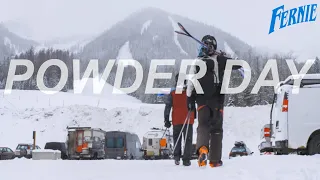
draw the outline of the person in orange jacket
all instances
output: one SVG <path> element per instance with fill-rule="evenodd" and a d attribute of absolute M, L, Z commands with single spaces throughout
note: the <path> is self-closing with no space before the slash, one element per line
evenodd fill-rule
<path fill-rule="evenodd" d="M 170 128 L 171 124 L 169 120 L 171 108 L 172 108 L 172 115 L 173 135 L 173 139 L 176 146 L 173 153 L 176 166 L 179 165 L 181 157 L 182 157 L 184 167 L 185 166 L 191 166 L 192 149 L 193 129 L 193 125 L 195 117 L 195 112 L 191 112 L 189 122 L 188 132 L 187 132 L 188 119 L 183 129 L 183 127 L 184 123 L 188 115 L 188 109 L 186 106 L 187 101 L 186 88 L 186 81 L 185 79 L 182 93 L 178 95 L 175 91 L 175 88 L 171 89 L 170 93 L 165 100 L 164 121 L 166 128 Z M 181 144 L 182 134 L 178 141 L 179 134 L 183 130 L 183 137 L 187 137 L 185 144 L 183 156 L 181 156 L 182 153 L 181 148 Z M 176 82 L 176 88 L 178 83 L 179 74 L 177 74 L 175 78 Z"/>

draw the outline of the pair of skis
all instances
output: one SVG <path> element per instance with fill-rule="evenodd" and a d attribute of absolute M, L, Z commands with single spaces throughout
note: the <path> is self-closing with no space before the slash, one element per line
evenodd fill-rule
<path fill-rule="evenodd" d="M 207 45 L 203 43 L 199 40 L 194 37 L 186 30 L 182 24 L 178 22 L 179 23 L 177 23 L 180 28 L 183 32 L 179 31 L 175 31 L 176 33 L 187 36 L 193 39 L 203 46 L 207 48 L 209 47 Z M 218 55 L 222 54 L 226 55 L 221 51 L 220 53 L 216 52 L 215 51 L 216 55 Z"/>
<path fill-rule="evenodd" d="M 182 24 L 178 22 L 179 23 L 177 23 L 179 27 L 182 31 L 183 32 L 179 31 L 174 31 L 178 34 L 184 35 L 193 39 L 200 44 L 205 47 L 207 48 L 209 47 L 202 42 L 193 36 L 186 30 Z M 244 70 L 245 69 L 241 68 L 239 69 L 238 69 L 241 74 L 241 75 L 244 79 Z M 218 55 L 225 55 L 225 53 L 221 51 L 220 52 L 220 53 L 216 51 L 215 54 Z"/>

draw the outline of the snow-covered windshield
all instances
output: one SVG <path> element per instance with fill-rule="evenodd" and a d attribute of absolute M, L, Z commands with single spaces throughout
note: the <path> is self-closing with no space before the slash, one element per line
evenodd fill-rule
<path fill-rule="evenodd" d="M 231 152 L 246 152 L 246 149 L 243 147 L 236 147 L 232 148 Z"/>

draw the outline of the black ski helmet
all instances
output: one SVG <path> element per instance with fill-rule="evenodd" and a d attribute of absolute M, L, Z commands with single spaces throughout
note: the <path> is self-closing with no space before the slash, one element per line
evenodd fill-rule
<path fill-rule="evenodd" d="M 215 38 L 216 37 L 214 37 L 210 35 L 205 35 L 202 39 L 201 41 L 206 45 L 210 47 L 208 48 L 213 48 L 216 52 L 217 48 L 217 42 Z"/>
<path fill-rule="evenodd" d="M 213 36 L 209 35 L 205 35 L 202 39 L 203 40 L 201 40 L 203 44 L 204 44 L 209 48 L 207 48 L 202 45 L 201 46 L 199 50 L 199 56 L 210 56 L 214 54 L 214 53 L 217 49 L 217 42 L 215 38 Z"/>

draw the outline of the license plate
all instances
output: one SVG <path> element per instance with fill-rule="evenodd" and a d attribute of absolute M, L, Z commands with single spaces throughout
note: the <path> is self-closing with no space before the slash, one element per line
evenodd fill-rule
<path fill-rule="evenodd" d="M 154 152 L 152 151 L 148 151 L 147 154 L 149 156 L 153 156 L 154 154 Z"/>
<path fill-rule="evenodd" d="M 241 155 L 236 155 L 236 157 L 239 157 Z"/>

